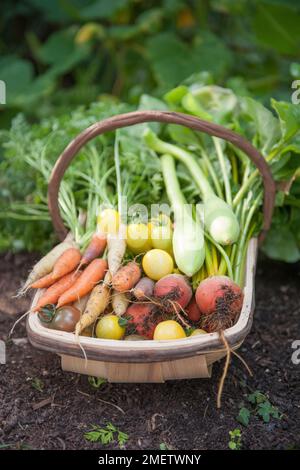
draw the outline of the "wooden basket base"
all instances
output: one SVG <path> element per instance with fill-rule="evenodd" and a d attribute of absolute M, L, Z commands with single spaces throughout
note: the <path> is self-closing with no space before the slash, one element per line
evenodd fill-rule
<path fill-rule="evenodd" d="M 226 355 L 223 352 L 218 354 L 200 355 L 173 361 L 146 363 L 119 363 L 96 361 L 90 359 L 86 361 L 82 358 L 66 355 L 61 355 L 61 365 L 63 370 L 92 376 L 105 378 L 108 382 L 115 383 L 163 383 L 168 380 L 199 378 L 210 378 L 212 371 L 212 363 Z"/>

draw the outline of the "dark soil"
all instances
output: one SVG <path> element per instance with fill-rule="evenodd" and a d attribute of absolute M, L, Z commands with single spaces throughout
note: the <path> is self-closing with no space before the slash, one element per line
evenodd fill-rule
<path fill-rule="evenodd" d="M 289 266 L 265 260 L 259 264 L 256 286 L 256 308 L 254 325 L 240 352 L 254 372 L 254 377 L 250 378 L 238 358 L 233 358 L 225 386 L 221 411 L 216 410 L 216 392 L 223 364 L 215 364 L 212 379 L 171 382 L 164 384 L 103 384 L 97 390 L 89 384 L 87 377 L 61 371 L 58 356 L 34 349 L 27 341 L 24 320 L 17 327 L 12 341 L 7 342 L 7 364 L 0 366 L 0 447 L 46 449 L 100 449 L 102 444 L 89 442 L 83 437 L 93 424 L 104 427 L 109 421 L 129 436 L 126 449 L 158 449 L 162 443 L 172 449 L 227 449 L 229 440 L 229 431 L 239 427 L 242 432 L 242 447 L 246 449 L 300 449 L 300 365 L 294 365 L 291 359 L 293 340 L 300 340 L 300 265 Z M 12 297 L 33 261 L 34 255 L 7 255 L 0 257 L 0 338 L 7 339 L 8 332 L 15 320 L 26 311 L 28 300 L 17 300 Z M 271 418 L 270 423 L 265 423 L 254 413 L 247 428 L 238 423 L 236 417 L 242 404 L 251 409 L 246 396 L 254 390 L 259 390 L 268 396 L 271 404 L 278 407 L 282 419 Z M 108 444 L 107 448 L 119 448 L 116 442 Z"/>

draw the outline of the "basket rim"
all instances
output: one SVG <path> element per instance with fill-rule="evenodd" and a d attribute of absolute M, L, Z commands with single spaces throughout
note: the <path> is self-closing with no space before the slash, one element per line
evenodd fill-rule
<path fill-rule="evenodd" d="M 186 338 L 178 340 L 159 341 L 155 340 L 147 341 L 137 341 L 131 342 L 84 337 L 80 337 L 80 343 L 86 352 L 87 359 L 111 362 L 129 362 L 134 363 L 163 361 L 180 359 L 200 354 L 207 354 L 225 349 L 218 333 L 209 333 L 209 334 Z M 238 347 L 249 333 L 252 325 L 254 310 L 254 283 L 257 253 L 257 238 L 252 238 L 249 243 L 247 254 L 245 273 L 244 300 L 242 310 L 239 318 L 235 325 L 225 330 L 225 336 L 232 348 Z M 48 329 L 41 325 L 36 314 L 32 312 L 27 316 L 27 333 L 32 346 L 59 354 L 65 354 L 78 357 L 83 357 L 83 352 L 75 338 L 74 334 L 55 330 Z M 31 307 L 33 307 L 41 294 L 39 290 L 33 298 Z"/>

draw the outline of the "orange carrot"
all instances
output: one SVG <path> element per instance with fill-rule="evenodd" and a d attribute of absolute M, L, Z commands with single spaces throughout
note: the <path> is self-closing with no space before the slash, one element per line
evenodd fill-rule
<path fill-rule="evenodd" d="M 74 270 L 78 265 L 80 261 L 81 257 L 80 251 L 78 249 L 74 248 L 70 248 L 63 253 L 55 264 L 52 273 L 54 278 L 57 279 L 70 272 Z"/>
<path fill-rule="evenodd" d="M 38 289 L 42 288 L 46 288 L 52 285 L 55 281 L 55 279 L 53 279 L 52 273 L 50 273 L 38 280 L 31 284 L 30 288 Z"/>
<path fill-rule="evenodd" d="M 76 248 L 69 248 L 60 256 L 54 265 L 52 272 L 33 283 L 30 287 L 33 288 L 43 288 L 51 286 L 55 282 L 62 277 L 75 269 L 78 264 L 79 264 L 81 257 L 80 251 Z"/>
<path fill-rule="evenodd" d="M 89 263 L 94 259 L 102 255 L 105 249 L 107 241 L 105 235 L 101 233 L 95 233 L 92 238 L 82 257 L 80 264 L 80 265 L 84 265 Z"/>
<path fill-rule="evenodd" d="M 49 304 L 55 304 L 61 295 L 66 291 L 74 284 L 81 274 L 82 273 L 74 271 L 64 276 L 47 289 L 39 299 L 36 305 L 33 310 L 38 311 L 43 307 Z"/>
<path fill-rule="evenodd" d="M 112 285 L 114 289 L 118 292 L 125 292 L 129 290 L 134 287 L 141 277 L 141 270 L 139 265 L 135 262 L 130 262 L 126 265 L 119 269 L 112 279 Z"/>
<path fill-rule="evenodd" d="M 107 265 L 107 261 L 103 259 L 95 259 L 87 266 L 75 283 L 72 287 L 65 292 L 59 297 L 57 307 L 59 307 L 73 302 L 84 296 L 92 290 L 99 281 L 103 279 L 108 266 Z"/>

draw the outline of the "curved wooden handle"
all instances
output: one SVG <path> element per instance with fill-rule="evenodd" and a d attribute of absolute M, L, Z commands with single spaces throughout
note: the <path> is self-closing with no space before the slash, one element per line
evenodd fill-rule
<path fill-rule="evenodd" d="M 58 196 L 60 184 L 65 172 L 72 160 L 78 152 L 84 145 L 95 137 L 107 132 L 136 124 L 148 122 L 159 122 L 176 124 L 185 126 L 191 129 L 203 132 L 220 138 L 230 142 L 241 150 L 251 159 L 262 175 L 264 187 L 264 202 L 263 206 L 264 220 L 262 231 L 260 235 L 260 242 L 264 237 L 266 232 L 270 227 L 275 201 L 275 183 L 268 165 L 263 157 L 254 146 L 240 135 L 217 124 L 202 120 L 196 117 L 182 113 L 165 111 L 137 111 L 115 116 L 95 123 L 83 131 L 74 139 L 69 144 L 65 149 L 56 162 L 51 175 L 48 188 L 48 205 L 54 228 L 59 238 L 62 240 L 67 236 L 68 231 L 64 224 L 59 211 Z"/>

